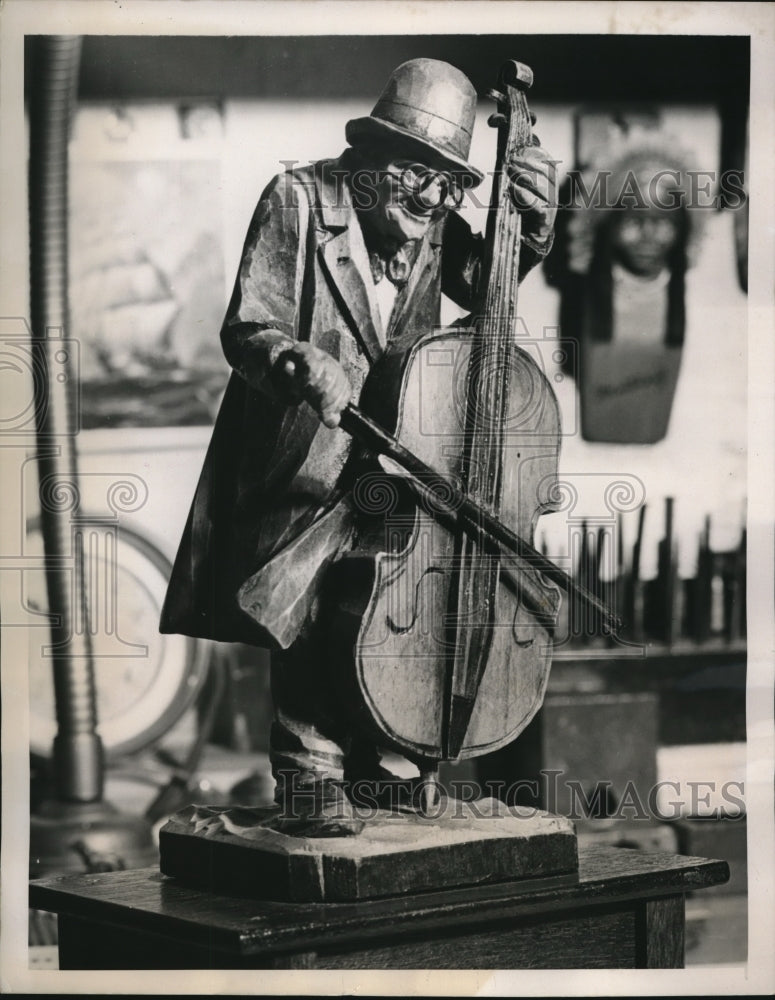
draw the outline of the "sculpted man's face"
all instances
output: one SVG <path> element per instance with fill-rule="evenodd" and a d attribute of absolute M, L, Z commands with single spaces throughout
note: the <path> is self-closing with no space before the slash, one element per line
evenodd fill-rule
<path fill-rule="evenodd" d="M 631 272 L 643 278 L 655 278 L 667 265 L 669 257 L 679 238 L 678 220 L 675 214 L 655 207 L 647 208 L 632 207 L 617 211 L 611 234 L 613 257 Z"/>
<path fill-rule="evenodd" d="M 359 168 L 352 182 L 356 202 L 374 233 L 388 246 L 422 238 L 432 223 L 457 203 L 459 196 L 449 175 L 434 168 L 426 159 L 402 149 L 373 148 L 359 151 Z"/>

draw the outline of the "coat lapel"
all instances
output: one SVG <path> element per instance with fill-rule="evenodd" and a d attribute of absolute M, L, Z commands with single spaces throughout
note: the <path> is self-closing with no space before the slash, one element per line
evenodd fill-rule
<path fill-rule="evenodd" d="M 339 299 L 342 310 L 371 362 L 375 361 L 384 351 L 378 335 L 370 299 L 362 276 L 353 259 L 353 251 L 349 231 L 345 230 L 324 243 L 319 249 L 324 266 Z"/>
<path fill-rule="evenodd" d="M 361 272 L 356 263 L 358 247 L 355 240 L 363 238 L 354 230 L 359 224 L 340 170 L 336 170 L 338 161 L 325 163 L 316 179 L 318 188 L 318 203 L 321 207 L 320 216 L 324 230 L 318 252 L 324 270 L 328 277 L 341 309 L 372 364 L 383 352 L 383 344 L 380 340 L 377 323 L 381 326 L 374 296 L 369 295 Z"/>

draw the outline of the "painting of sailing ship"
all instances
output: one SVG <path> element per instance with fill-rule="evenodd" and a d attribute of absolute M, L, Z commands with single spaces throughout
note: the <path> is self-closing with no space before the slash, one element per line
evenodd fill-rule
<path fill-rule="evenodd" d="M 71 325 L 82 347 L 82 428 L 180 426 L 212 423 L 227 376 L 217 335 L 223 315 L 224 277 L 220 208 L 218 201 L 220 163 L 216 160 L 140 161 L 105 160 L 77 163 L 71 174 Z"/>

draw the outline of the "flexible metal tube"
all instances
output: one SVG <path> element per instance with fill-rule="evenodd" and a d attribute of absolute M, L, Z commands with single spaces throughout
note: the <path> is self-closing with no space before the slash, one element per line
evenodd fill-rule
<path fill-rule="evenodd" d="M 78 384 L 75 346 L 70 335 L 68 309 L 68 148 L 71 118 L 77 87 L 81 40 L 78 36 L 42 36 L 36 39 L 29 110 L 30 127 L 29 186 L 31 316 L 37 377 L 35 381 L 42 534 L 44 539 L 49 609 L 56 623 L 52 625 L 53 665 L 57 727 L 53 755 L 57 797 L 66 801 L 91 802 L 101 798 L 104 772 L 101 740 L 97 734 L 96 697 L 83 568 L 82 532 L 78 525 L 80 503 L 76 447 Z"/>

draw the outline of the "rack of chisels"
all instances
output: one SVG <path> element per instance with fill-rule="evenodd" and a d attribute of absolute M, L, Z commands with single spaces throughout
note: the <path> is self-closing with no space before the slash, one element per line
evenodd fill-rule
<path fill-rule="evenodd" d="M 657 544 L 656 559 L 644 560 L 644 525 L 647 513 L 646 504 L 631 514 L 619 514 L 615 528 L 582 522 L 572 530 L 569 557 L 574 580 L 601 598 L 606 605 L 615 610 L 622 623 L 616 634 L 607 633 L 595 611 L 570 594 L 564 598 L 555 636 L 555 644 L 573 648 L 645 645 L 664 649 L 729 646 L 744 647 L 746 635 L 746 531 L 743 525 L 737 545 L 721 552 L 711 549 L 711 518 L 707 515 L 696 543 L 695 575 L 688 577 L 679 576 L 679 546 L 675 530 L 673 497 L 664 500 L 664 530 Z M 634 544 L 625 546 L 624 517 L 637 518 Z M 648 563 L 652 573 L 645 579 L 644 562 Z"/>

